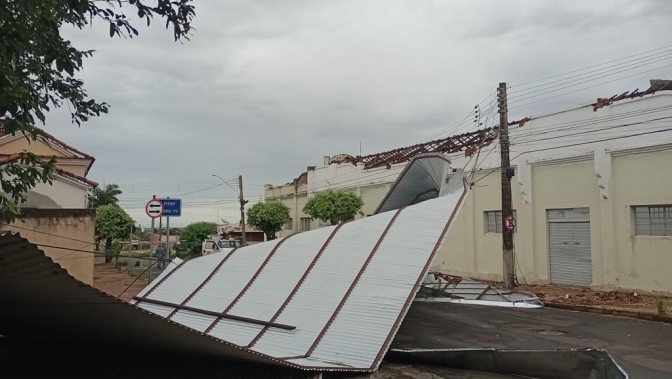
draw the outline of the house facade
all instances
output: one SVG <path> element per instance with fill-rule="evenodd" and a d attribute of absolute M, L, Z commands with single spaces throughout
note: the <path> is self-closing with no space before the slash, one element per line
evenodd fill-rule
<path fill-rule="evenodd" d="M 0 122 L 0 165 L 16 162 L 19 158 L 18 154 L 25 151 L 33 153 L 41 159 L 48 162 L 53 156 L 56 160 L 56 170 L 52 184 L 39 183 L 26 194 L 27 200 L 21 205 L 22 214 L 20 219 L 8 225 L 1 225 L 0 230 L 17 232 L 39 246 L 45 253 L 77 279 L 88 284 L 93 284 L 94 256 L 92 252 L 95 246 L 95 210 L 88 209 L 88 193 L 98 184 L 86 178 L 89 170 L 95 159 L 38 128 L 34 128 L 39 137 L 36 141 L 27 138 L 20 133 L 14 135 L 2 133 Z"/>
<path fill-rule="evenodd" d="M 672 91 L 667 90 L 669 82 L 653 82 L 650 90 L 624 94 L 583 106 L 547 115 L 526 118 L 510 126 L 511 156 L 515 174 L 512 180 L 513 203 L 517 224 L 514 233 L 517 278 L 520 283 L 542 284 L 553 283 L 607 289 L 672 292 L 672 278 L 667 269 L 672 263 L 672 172 L 669 168 L 672 157 Z M 434 267 L 446 273 L 478 279 L 502 280 L 502 245 L 500 153 L 495 132 L 472 140 L 457 151 L 435 149 L 451 160 L 452 167 L 466 170 L 469 176 L 470 189 L 463 206 L 433 263 Z M 307 217 L 300 212 L 306 199 L 326 189 L 339 189 L 362 194 L 366 213 L 376 208 L 405 165 L 393 157 L 410 158 L 409 151 L 427 152 L 424 145 L 377 154 L 388 160 L 377 167 L 367 168 L 371 157 L 356 157 L 351 161 L 307 168 L 306 183 L 299 183 L 293 195 L 290 185 L 266 187 L 267 200 L 280 200 L 290 207 L 295 217 Z M 460 144 L 466 138 L 462 135 L 431 142 L 430 148 Z M 284 234 L 297 232 L 295 219 L 291 230 L 285 229 Z M 319 221 L 311 221 L 311 227 L 319 227 Z"/>

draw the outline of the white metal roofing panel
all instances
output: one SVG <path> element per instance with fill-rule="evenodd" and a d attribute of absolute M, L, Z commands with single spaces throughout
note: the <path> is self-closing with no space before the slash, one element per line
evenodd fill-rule
<path fill-rule="evenodd" d="M 292 331 L 270 328 L 253 347 L 253 350 L 274 356 L 290 356 L 306 354 L 333 313 L 377 242 L 382 232 L 389 223 L 395 212 L 387 212 L 343 225 L 336 233 L 298 291 L 278 318 L 277 322 L 301 326 Z"/>
<path fill-rule="evenodd" d="M 228 341 L 241 346 L 247 345 L 255 335 L 259 333 L 263 328 L 263 326 L 241 322 L 236 320 L 222 319 L 216 325 L 208 334 L 214 337 Z"/>
<path fill-rule="evenodd" d="M 306 270 L 313 259 L 336 227 L 316 229 L 313 233 L 303 233 L 295 235 L 285 241 L 276 251 L 256 279 L 230 311 L 230 314 L 269 321 L 280 308 L 292 291 Z M 242 330 L 235 328 L 221 329 L 220 334 L 222 339 L 229 340 L 228 336 L 236 335 L 236 340 L 245 345 L 250 343 L 264 327 L 248 327 L 251 325 L 238 322 L 233 324 L 241 326 Z"/>
<path fill-rule="evenodd" d="M 281 240 L 274 240 L 267 243 L 263 243 L 247 246 L 234 251 L 216 273 L 203 287 L 200 291 L 194 295 L 186 305 L 196 308 L 219 312 L 223 311 L 228 307 L 244 288 L 271 251 Z M 202 282 L 206 277 L 201 277 Z M 199 258 L 192 261 L 201 259 Z"/>
<path fill-rule="evenodd" d="M 157 284 L 147 297 L 153 299 L 160 299 L 163 301 L 174 303 L 180 303 L 188 297 L 202 282 L 205 277 L 210 274 L 215 264 L 222 258 L 214 254 L 190 261 L 189 264 L 184 264 L 180 267 L 175 269 L 164 281 L 156 281 Z"/>
<path fill-rule="evenodd" d="M 416 284 L 434 249 L 449 218 L 461 197 L 461 193 L 456 193 L 406 208 L 398 216 L 342 308 L 314 351 L 312 357 L 327 361 L 339 361 L 355 367 L 369 367 L 374 363 L 386 341 L 398 318 L 411 293 L 417 292 Z"/>
<path fill-rule="evenodd" d="M 280 246 L 256 279 L 241 298 L 230 311 L 231 314 L 262 319 L 270 319 L 276 312 L 291 292 L 335 227 L 335 226 L 315 230 L 314 232 L 298 234 L 289 239 Z"/>
<path fill-rule="evenodd" d="M 215 321 L 216 317 L 199 313 L 184 310 L 180 310 L 172 316 L 171 320 L 184 325 L 188 326 L 193 329 L 203 333 Z"/>
<path fill-rule="evenodd" d="M 153 313 L 161 316 L 165 318 L 173 312 L 174 308 L 161 305 L 152 304 L 144 302 L 140 302 L 142 303 L 137 304 L 138 307 Z"/>
<path fill-rule="evenodd" d="M 171 272 L 182 264 L 184 262 L 179 258 L 175 258 L 170 261 L 164 270 L 160 273 L 158 277 L 156 277 L 152 283 L 141 290 L 137 296 L 144 297 L 148 291 L 150 291 L 153 286 L 160 281 Z M 130 303 L 135 304 L 135 299 Z"/>
<path fill-rule="evenodd" d="M 320 367 L 329 368 L 340 367 L 344 369 L 351 368 L 351 366 L 346 365 L 339 362 L 327 362 L 319 359 L 311 358 L 299 358 L 295 359 L 289 359 L 286 361 L 296 364 L 309 367 Z"/>

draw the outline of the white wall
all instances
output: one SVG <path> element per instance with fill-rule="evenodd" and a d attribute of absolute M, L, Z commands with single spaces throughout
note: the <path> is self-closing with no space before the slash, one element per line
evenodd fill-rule
<path fill-rule="evenodd" d="M 87 190 L 79 186 L 68 183 L 68 179 L 55 179 L 51 185 L 42 183 L 37 184 L 32 190 L 33 191 L 48 197 L 52 199 L 57 204 L 62 208 L 67 209 L 79 209 L 87 207 Z"/>

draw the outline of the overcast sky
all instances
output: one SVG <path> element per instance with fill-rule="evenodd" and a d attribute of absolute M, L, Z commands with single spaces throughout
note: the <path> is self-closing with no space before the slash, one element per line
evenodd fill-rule
<path fill-rule="evenodd" d="M 523 83 L 669 45 L 669 21 L 672 17 L 672 0 L 609 1 L 456 1 L 343 1 L 251 1 L 195 0 L 196 15 L 192 40 L 177 44 L 159 20 L 149 28 L 137 22 L 140 36 L 131 40 L 109 38 L 107 27 L 98 21 L 91 30 L 62 30 L 81 49 L 97 49 L 80 74 L 93 98 L 111 104 L 110 113 L 81 126 L 71 125 L 67 111 L 52 112 L 47 119 L 47 131 L 97 158 L 88 178 L 104 183 L 118 183 L 124 191 L 122 204 L 141 225 L 150 224 L 141 207 L 153 195 L 182 195 L 185 204 L 184 217 L 170 221 L 178 227 L 197 220 L 215 221 L 219 210 L 220 217 L 238 221 L 236 205 L 212 205 L 206 203 L 238 196 L 227 185 L 205 190 L 218 184 L 212 173 L 227 179 L 243 174 L 247 198 L 258 199 L 264 183 L 282 184 L 292 180 L 310 165 L 320 165 L 323 155 L 358 154 L 361 139 L 363 155 L 407 145 L 452 132 L 450 125 L 467 115 L 474 106 L 493 92 L 498 82 Z M 564 108 L 648 85 L 648 78 L 672 78 L 672 70 L 668 68 L 512 110 L 511 119 Z M 670 60 L 592 82 L 599 83 L 668 64 Z"/>

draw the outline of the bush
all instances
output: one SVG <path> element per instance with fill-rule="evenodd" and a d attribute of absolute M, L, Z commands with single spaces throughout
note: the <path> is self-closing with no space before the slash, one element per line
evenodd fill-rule
<path fill-rule="evenodd" d="M 656 297 L 655 304 L 656 304 L 657 312 L 659 316 L 667 316 L 667 306 L 665 298 L 663 295 Z"/>

